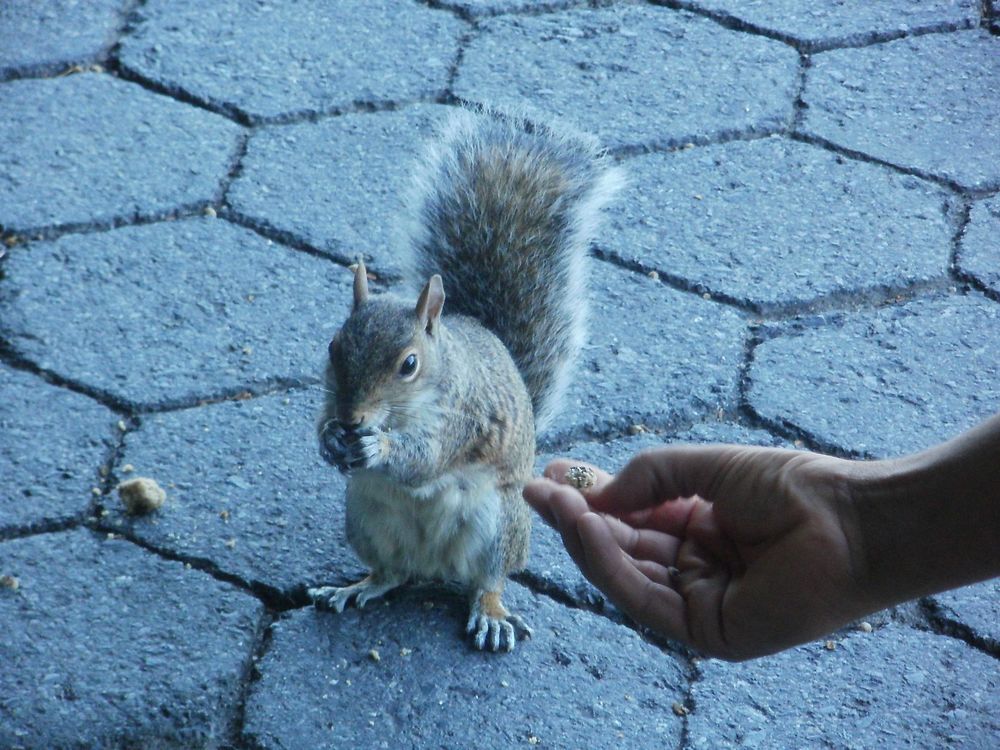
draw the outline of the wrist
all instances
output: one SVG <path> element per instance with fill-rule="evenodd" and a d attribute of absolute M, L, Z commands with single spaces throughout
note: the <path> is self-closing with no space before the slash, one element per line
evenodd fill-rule
<path fill-rule="evenodd" d="M 860 553 L 861 591 L 873 610 L 977 581 L 1000 574 L 1000 483 L 1000 419 L 995 418 L 953 440 L 920 453 L 893 460 L 853 463 L 850 487 Z"/>

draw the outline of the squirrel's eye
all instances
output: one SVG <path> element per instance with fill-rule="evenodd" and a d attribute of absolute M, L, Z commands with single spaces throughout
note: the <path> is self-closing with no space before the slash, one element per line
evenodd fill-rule
<path fill-rule="evenodd" d="M 403 360 L 399 370 L 399 375 L 404 378 L 412 376 L 416 372 L 418 363 L 417 354 L 412 353 Z"/>

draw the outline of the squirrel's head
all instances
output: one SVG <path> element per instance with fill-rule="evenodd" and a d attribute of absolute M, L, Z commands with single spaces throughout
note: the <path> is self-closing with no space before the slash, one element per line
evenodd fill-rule
<path fill-rule="evenodd" d="M 359 260 L 355 273 L 353 307 L 350 316 L 330 343 L 326 385 L 334 398 L 328 400 L 328 418 L 334 418 L 347 428 L 402 425 L 419 411 L 422 396 L 432 394 L 428 384 L 433 383 L 438 363 L 438 344 L 441 332 L 441 313 L 445 298 L 441 277 L 436 274 L 428 281 L 414 306 L 386 297 L 370 297 L 364 263 Z"/>

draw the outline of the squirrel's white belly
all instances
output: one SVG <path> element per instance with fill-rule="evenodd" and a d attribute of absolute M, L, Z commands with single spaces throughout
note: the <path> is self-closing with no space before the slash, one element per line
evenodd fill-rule
<path fill-rule="evenodd" d="M 486 578 L 493 576 L 500 566 L 500 537 L 502 513 L 492 471 L 479 467 L 468 467 L 461 471 L 448 474 L 425 486 L 414 488 L 401 485 L 376 471 L 361 471 L 353 475 L 347 489 L 347 538 L 365 563 L 372 567 L 416 578 L 453 580 L 465 583 L 480 583 Z"/>

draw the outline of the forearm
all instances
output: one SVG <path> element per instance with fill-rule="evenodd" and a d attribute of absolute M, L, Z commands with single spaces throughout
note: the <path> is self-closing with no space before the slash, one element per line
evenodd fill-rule
<path fill-rule="evenodd" d="M 1000 575 L 1000 414 L 948 442 L 917 454 L 893 460 L 857 464 L 854 485 L 856 516 L 862 559 L 860 564 L 865 596 L 876 608 Z"/>

